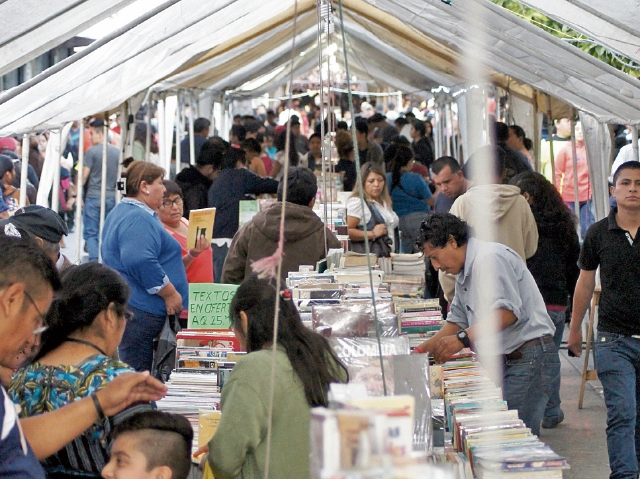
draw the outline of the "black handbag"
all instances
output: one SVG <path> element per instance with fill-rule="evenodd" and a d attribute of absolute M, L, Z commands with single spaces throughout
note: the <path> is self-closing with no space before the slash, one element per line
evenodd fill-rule
<path fill-rule="evenodd" d="M 153 345 L 153 360 L 151 372 L 151 376 L 156 378 L 164 383 L 169 379 L 171 373 L 175 366 L 176 359 L 177 339 L 177 334 L 181 329 L 177 315 L 167 315 L 165 323 L 158 337 L 154 338 Z"/>
<path fill-rule="evenodd" d="M 386 232 L 385 234 L 373 240 L 369 240 L 369 249 L 371 254 L 374 254 L 378 257 L 391 257 L 393 241 Z M 379 215 L 375 209 L 371 207 L 370 203 L 366 202 L 367 205 L 371 213 L 371 217 L 367 224 L 367 231 L 372 231 L 377 224 L 385 224 L 384 220 Z M 365 242 L 364 240 L 360 242 L 351 242 L 351 251 L 364 254 L 366 253 L 365 248 Z"/>

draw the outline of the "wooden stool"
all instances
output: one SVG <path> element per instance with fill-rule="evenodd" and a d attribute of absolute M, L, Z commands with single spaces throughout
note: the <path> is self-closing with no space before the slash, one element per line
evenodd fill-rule
<path fill-rule="evenodd" d="M 596 370 L 589 370 L 588 367 L 589 354 L 592 346 L 593 340 L 595 312 L 597 307 L 598 307 L 601 293 L 601 286 L 596 286 L 592 297 L 591 306 L 589 317 L 588 330 L 587 335 L 585 352 L 580 390 L 578 408 L 582 410 L 586 381 L 591 380 L 596 380 L 598 379 Z M 595 366 L 595 348 L 594 350 L 594 368 Z"/>

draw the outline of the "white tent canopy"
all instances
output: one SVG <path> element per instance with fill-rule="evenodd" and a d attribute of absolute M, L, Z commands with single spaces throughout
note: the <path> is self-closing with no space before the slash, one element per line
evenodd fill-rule
<path fill-rule="evenodd" d="M 205 88 L 235 90 L 248 81 L 275 70 L 290 61 L 289 46 L 294 13 L 293 0 L 230 0 L 211 2 L 196 0 L 177 0 L 174 4 L 58 72 L 45 78 L 13 98 L 10 91 L 0 95 L 0 134 L 19 133 L 30 130 L 58 127 L 66 122 L 117 107 L 129 98 L 150 88 Z M 448 5 L 439 0 L 344 0 L 345 20 L 350 67 L 361 74 L 378 77 L 382 83 L 395 88 L 424 90 L 434 85 L 464 86 L 465 78 L 460 59 L 472 40 L 465 35 L 469 20 L 465 4 L 471 1 L 478 3 L 488 35 L 480 45 L 487 51 L 487 66 L 497 74 L 508 75 L 507 82 L 519 82 L 560 99 L 604 122 L 640 124 L 640 90 L 637 80 L 584 53 L 486 0 L 469 0 Z M 310 49 L 314 43 L 316 3 L 310 0 L 297 2 L 300 47 Z M 298 60 L 297 70 L 313 68 L 315 56 Z M 283 84 L 289 77 L 283 71 L 267 84 L 272 87 L 276 78 Z M 70 3 L 60 0 L 50 0 L 55 5 Z"/>

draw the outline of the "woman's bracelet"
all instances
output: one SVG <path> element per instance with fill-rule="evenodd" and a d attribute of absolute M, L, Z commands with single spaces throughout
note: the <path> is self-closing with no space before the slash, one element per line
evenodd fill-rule
<path fill-rule="evenodd" d="M 187 255 L 193 259 L 196 259 L 199 255 L 199 254 L 194 256 L 191 252 L 191 250 L 188 250 Z"/>
<path fill-rule="evenodd" d="M 415 351 L 416 351 L 421 354 L 425 354 L 425 351 L 423 350 L 419 347 L 415 347 L 414 350 Z"/>
<path fill-rule="evenodd" d="M 90 396 L 93 401 L 95 407 L 98 414 L 100 420 L 102 421 L 106 420 L 106 416 L 98 399 L 96 393 L 94 393 L 90 395 Z"/>

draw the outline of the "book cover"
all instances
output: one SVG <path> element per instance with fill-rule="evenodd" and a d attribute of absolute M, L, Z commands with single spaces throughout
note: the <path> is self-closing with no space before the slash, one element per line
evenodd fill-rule
<path fill-rule="evenodd" d="M 196 247 L 197 238 L 204 236 L 210 244 L 211 243 L 216 212 L 216 208 L 207 208 L 201 209 L 191 210 L 189 216 L 189 225 L 187 237 L 187 248 L 191 249 Z"/>

